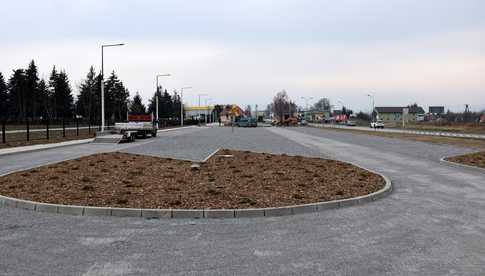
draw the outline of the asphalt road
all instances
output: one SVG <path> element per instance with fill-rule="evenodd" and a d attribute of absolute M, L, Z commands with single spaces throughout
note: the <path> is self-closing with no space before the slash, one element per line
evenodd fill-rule
<path fill-rule="evenodd" d="M 196 160 L 202 159 L 217 148 L 228 148 L 335 158 L 353 162 L 388 175 L 393 182 L 395 191 L 388 197 L 368 204 L 317 213 L 283 217 L 221 220 L 153 220 L 126 218 L 96 218 L 44 214 L 9 208 L 0 208 L 0 275 L 441 275 L 484 275 L 485 268 L 485 174 L 441 165 L 438 160 L 441 156 L 472 152 L 467 149 L 310 128 L 276 128 L 236 129 L 233 134 L 230 128 L 193 128 L 164 133 L 155 139 L 120 145 L 85 145 L 0 157 L 0 173 L 103 151 L 119 150 L 129 152 Z"/>

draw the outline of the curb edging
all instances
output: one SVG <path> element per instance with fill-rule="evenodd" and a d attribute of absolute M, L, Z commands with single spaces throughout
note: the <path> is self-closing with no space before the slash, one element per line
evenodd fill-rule
<path fill-rule="evenodd" d="M 101 216 L 124 217 L 137 217 L 165 219 L 222 219 L 237 218 L 268 217 L 285 216 L 299 214 L 320 212 L 331 209 L 335 209 L 364 204 L 370 202 L 377 200 L 386 196 L 392 192 L 392 184 L 390 179 L 386 176 L 369 170 L 371 172 L 380 175 L 386 182 L 384 187 L 380 190 L 370 194 L 348 199 L 337 200 L 331 201 L 281 207 L 260 208 L 246 209 L 151 209 L 129 208 L 95 207 L 43 203 L 13 198 L 0 195 L 0 207 L 7 207 L 30 210 L 37 212 L 54 213 L 58 214 L 82 216 Z"/>
<path fill-rule="evenodd" d="M 90 143 L 95 140 L 93 139 L 95 138 L 90 138 L 86 139 L 66 141 L 57 143 L 44 144 L 25 146 L 8 148 L 1 150 L 0 151 L 0 157 L 5 156 L 17 154 L 34 152 L 39 151 L 65 147 L 86 144 Z M 39 145 L 43 146 L 44 147 L 39 147 Z"/>
<path fill-rule="evenodd" d="M 450 167 L 457 168 L 472 170 L 476 172 L 478 172 L 485 173 L 485 169 L 480 167 L 473 166 L 459 163 L 446 160 L 446 159 L 451 157 L 453 156 L 449 156 L 447 157 L 443 157 L 440 159 L 440 163 L 446 165 Z"/>

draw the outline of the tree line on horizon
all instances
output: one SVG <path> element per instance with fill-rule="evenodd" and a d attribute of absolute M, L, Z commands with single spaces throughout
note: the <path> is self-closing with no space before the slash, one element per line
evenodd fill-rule
<path fill-rule="evenodd" d="M 75 98 L 66 70 L 58 70 L 54 65 L 47 81 L 39 78 L 38 69 L 33 59 L 26 68 L 14 69 L 8 81 L 0 71 L 0 119 L 19 122 L 27 120 L 58 120 L 63 119 L 70 120 L 77 117 L 85 119 L 94 124 L 101 122 L 101 85 L 102 77 L 100 73 L 96 73 L 94 67 L 90 67 L 86 77 L 79 86 L 79 94 Z M 108 122 L 124 121 L 128 112 L 138 113 L 155 112 L 155 95 L 159 96 L 159 118 L 172 118 L 180 116 L 180 98 L 175 91 L 171 96 L 166 89 L 162 94 L 161 86 L 154 94 L 147 108 L 143 103 L 138 91 L 132 100 L 130 100 L 130 93 L 114 71 L 104 80 L 105 104 L 105 117 Z"/>

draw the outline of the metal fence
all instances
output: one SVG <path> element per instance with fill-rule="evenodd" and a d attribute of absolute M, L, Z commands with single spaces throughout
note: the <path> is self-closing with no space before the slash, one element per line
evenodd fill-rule
<path fill-rule="evenodd" d="M 99 123 L 94 124 L 88 119 L 78 119 L 38 120 L 28 119 L 22 121 L 2 120 L 0 118 L 0 129 L 1 135 L 0 140 L 1 144 L 29 142 L 44 140 L 66 140 L 80 138 L 85 138 L 94 136 L 97 131 L 101 130 Z M 159 121 L 159 128 L 163 128 L 176 127 L 180 126 L 180 120 L 176 119 L 161 118 Z M 184 120 L 184 125 L 196 125 L 200 122 L 196 120 Z M 107 120 L 105 128 L 109 130 L 113 128 L 114 122 Z"/>
<path fill-rule="evenodd" d="M 0 122 L 1 126 L 1 140 L 2 144 L 18 142 L 27 142 L 39 140 L 64 140 L 76 137 L 80 137 L 93 136 L 99 127 L 98 125 L 93 125 L 89 120 L 83 119 L 74 119 L 66 120 L 68 119 L 52 120 L 37 120 L 27 119 L 23 121 L 11 121 L 3 120 Z"/>

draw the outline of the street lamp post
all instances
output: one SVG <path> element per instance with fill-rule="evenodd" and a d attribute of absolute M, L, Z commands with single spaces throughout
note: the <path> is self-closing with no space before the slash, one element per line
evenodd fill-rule
<path fill-rule="evenodd" d="M 172 75 L 170 74 L 159 74 L 157 75 L 156 76 L 156 92 L 155 96 L 156 104 L 156 115 L 155 117 L 157 125 L 157 130 L 159 127 L 159 101 L 158 97 L 159 87 L 159 80 L 158 82 L 159 77 L 167 77 Z"/>
<path fill-rule="evenodd" d="M 101 45 L 101 53 L 102 51 L 101 57 L 102 61 L 101 68 L 102 66 L 101 73 L 101 121 L 102 119 L 101 126 L 101 132 L 104 132 L 105 126 L 105 118 L 104 89 L 104 48 L 106 47 L 110 47 L 121 46 L 126 45 L 123 43 L 119 43 L 121 44 L 113 44 Z"/>
<path fill-rule="evenodd" d="M 207 125 L 208 121 L 208 118 L 207 118 L 209 114 L 209 109 L 210 111 L 209 105 L 212 99 L 208 98 L 206 99 L 205 100 L 205 104 L 207 107 L 207 113 L 205 117 L 205 122 Z"/>
<path fill-rule="evenodd" d="M 341 100 L 338 100 L 338 104 L 339 102 L 342 106 L 342 111 L 344 109 L 345 105 Z"/>
<path fill-rule="evenodd" d="M 373 121 L 373 117 L 375 106 L 375 99 L 373 95 L 371 94 L 367 94 L 368 98 L 369 96 L 372 101 L 371 117 L 371 121 Z"/>
<path fill-rule="evenodd" d="M 313 100 L 313 97 L 301 97 L 301 100 L 302 98 L 305 102 L 306 107 L 305 105 L 306 111 L 308 114 L 309 110 L 309 106 L 308 104 L 309 100 Z M 306 113 L 304 119 L 305 117 L 305 121 L 306 119 L 308 122 L 308 118 L 306 118 L 306 117 Z"/>
<path fill-rule="evenodd" d="M 201 97 L 204 96 L 208 96 L 208 94 L 198 94 L 198 121 L 200 126 L 200 120 L 201 112 L 200 114 L 201 102 Z"/>
<path fill-rule="evenodd" d="M 183 93 L 184 89 L 192 89 L 192 87 L 183 87 L 181 88 L 180 103 L 180 119 L 181 121 L 180 124 L 182 128 L 184 124 L 184 116 L 183 112 L 184 114 L 183 101 Z"/>
<path fill-rule="evenodd" d="M 313 100 L 313 97 L 301 97 L 301 100 L 302 98 L 305 102 L 306 106 L 306 111 L 309 111 L 309 107 L 308 102 L 311 100 Z"/>

